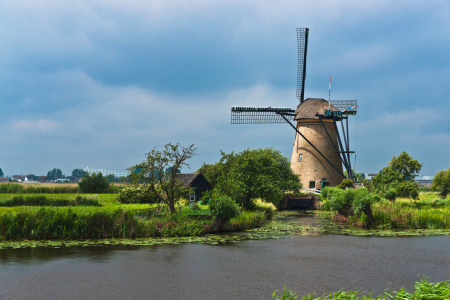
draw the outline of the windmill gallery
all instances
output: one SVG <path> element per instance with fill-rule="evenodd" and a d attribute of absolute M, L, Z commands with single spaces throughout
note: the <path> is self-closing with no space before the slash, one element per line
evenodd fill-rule
<path fill-rule="evenodd" d="M 353 179 L 352 168 L 349 155 L 355 152 L 350 151 L 348 125 L 348 117 L 356 115 L 358 106 L 356 100 L 328 100 L 317 98 L 304 98 L 306 71 L 306 64 L 309 29 L 300 27 L 297 31 L 298 53 L 297 88 L 296 93 L 299 103 L 296 109 L 281 107 L 239 107 L 235 106 L 231 108 L 231 124 L 264 124 L 285 123 L 291 126 L 295 131 L 295 136 L 291 160 L 291 167 L 294 172 L 301 175 L 301 181 L 304 187 L 312 189 L 318 189 L 327 186 L 337 186 L 345 177 L 342 166 L 347 170 L 349 179 Z M 292 122 L 296 120 L 296 126 Z"/>

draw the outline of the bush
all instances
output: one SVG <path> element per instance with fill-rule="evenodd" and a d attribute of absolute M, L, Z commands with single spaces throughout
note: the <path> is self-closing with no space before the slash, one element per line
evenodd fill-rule
<path fill-rule="evenodd" d="M 419 194 L 418 191 L 418 185 L 416 182 L 412 181 L 405 181 L 399 183 L 395 185 L 395 189 L 396 189 L 398 193 L 398 197 L 400 197 L 418 199 Z"/>
<path fill-rule="evenodd" d="M 228 220 L 235 217 L 238 213 L 239 211 L 239 207 L 230 197 L 223 195 L 211 200 L 211 201 L 209 205 L 211 213 L 213 216 L 221 218 L 225 220 Z"/>
<path fill-rule="evenodd" d="M 277 209 L 273 203 L 264 202 L 261 198 L 256 198 L 258 199 L 252 199 L 246 207 L 246 209 L 250 210 L 251 211 L 260 211 L 264 212 L 265 215 L 268 220 L 272 220 L 273 217 Z"/>
<path fill-rule="evenodd" d="M 110 183 L 107 178 L 103 176 L 101 172 L 99 173 L 93 173 L 92 175 L 88 173 L 86 173 L 78 183 L 80 188 L 83 193 L 106 193 L 110 188 Z"/>
<path fill-rule="evenodd" d="M 350 179 L 343 179 L 341 183 L 340 183 L 338 187 L 341 189 L 352 188 L 354 186 L 354 182 Z"/>
<path fill-rule="evenodd" d="M 141 184 L 140 185 L 128 186 L 120 190 L 118 194 L 118 198 L 117 198 L 119 202 L 128 204 L 133 203 L 156 203 L 156 197 L 154 197 L 151 191 L 151 185 Z"/>
<path fill-rule="evenodd" d="M 386 192 L 385 192 L 383 196 L 385 196 L 383 197 L 389 200 L 394 201 L 395 201 L 395 200 L 397 196 L 397 191 L 398 190 L 390 188 L 392 189 L 390 189 Z"/>

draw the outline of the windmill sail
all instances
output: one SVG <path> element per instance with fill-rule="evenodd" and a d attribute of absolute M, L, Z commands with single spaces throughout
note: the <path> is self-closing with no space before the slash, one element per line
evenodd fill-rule
<path fill-rule="evenodd" d="M 357 100 L 332 100 L 331 103 L 331 105 L 340 111 L 341 111 L 341 114 L 350 115 L 356 115 L 357 111 Z"/>
<path fill-rule="evenodd" d="M 231 124 L 263 124 L 286 123 L 285 119 L 281 115 L 281 114 L 289 120 L 293 121 L 295 110 L 288 108 L 269 107 L 265 108 L 259 107 L 231 107 Z"/>
<path fill-rule="evenodd" d="M 297 86 L 296 95 L 301 104 L 304 100 L 304 92 L 306 72 L 306 64 L 307 50 L 308 42 L 309 28 L 297 28 L 298 55 L 298 59 L 297 82 Z"/>

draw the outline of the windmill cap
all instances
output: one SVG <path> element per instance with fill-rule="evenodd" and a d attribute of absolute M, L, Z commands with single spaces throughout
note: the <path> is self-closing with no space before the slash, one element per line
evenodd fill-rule
<path fill-rule="evenodd" d="M 302 102 L 297 108 L 295 112 L 295 120 L 304 119 L 319 119 L 316 115 L 316 113 L 323 115 L 326 110 L 328 110 L 328 108 L 329 104 L 327 100 L 320 98 L 308 98 Z M 331 112 L 332 111 L 338 111 L 340 110 L 336 109 L 332 104 L 330 107 Z"/>

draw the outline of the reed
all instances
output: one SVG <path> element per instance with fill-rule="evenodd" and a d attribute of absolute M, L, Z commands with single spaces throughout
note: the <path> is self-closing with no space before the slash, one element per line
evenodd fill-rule
<path fill-rule="evenodd" d="M 0 194 L 43 194 L 41 193 L 50 194 L 60 194 L 81 193 L 81 189 L 77 183 L 2 183 L 0 186 Z M 112 184 L 108 192 L 109 193 L 118 193 L 125 186 L 118 184 Z"/>
<path fill-rule="evenodd" d="M 21 194 L 15 195 L 11 198 L 0 202 L 0 207 L 28 206 L 102 206 L 98 195 L 77 195 L 76 197 L 59 199 L 49 198 L 44 195 L 28 195 L 24 196 Z"/>

